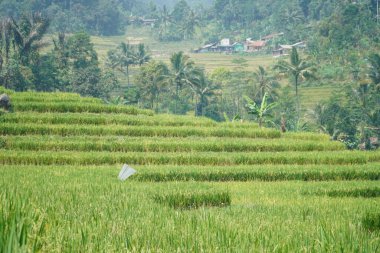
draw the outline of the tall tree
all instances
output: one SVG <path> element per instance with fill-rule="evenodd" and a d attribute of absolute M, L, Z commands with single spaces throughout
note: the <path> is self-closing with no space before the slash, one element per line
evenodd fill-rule
<path fill-rule="evenodd" d="M 204 108 L 209 104 L 209 99 L 217 95 L 221 88 L 219 85 L 217 85 L 207 78 L 203 70 L 199 69 L 197 71 L 196 69 L 197 75 L 193 77 L 195 78 L 191 81 L 190 86 L 194 94 L 196 99 L 195 108 L 195 116 L 204 116 L 205 114 Z"/>
<path fill-rule="evenodd" d="M 169 27 L 172 22 L 172 17 L 169 11 L 166 6 L 167 5 L 164 5 L 160 12 L 159 21 L 159 39 L 161 40 L 163 37 L 168 31 Z"/>
<path fill-rule="evenodd" d="M 181 26 L 181 31 L 183 34 L 183 38 L 186 39 L 192 39 L 194 35 L 196 27 L 199 26 L 200 22 L 196 14 L 193 10 L 190 10 L 186 17 L 185 17 L 183 22 Z"/>
<path fill-rule="evenodd" d="M 369 57 L 370 66 L 369 67 L 369 76 L 374 84 L 376 85 L 378 91 L 380 91 L 380 55 L 378 54 L 374 54 Z"/>
<path fill-rule="evenodd" d="M 39 51 L 44 44 L 41 41 L 48 28 L 50 21 L 44 17 L 39 13 L 35 13 L 30 15 L 23 15 L 18 22 L 12 18 L 7 18 L 1 21 L 0 26 L 0 77 L 3 84 L 7 87 L 11 87 L 21 90 L 25 89 L 32 84 L 30 81 L 34 79 L 32 71 L 32 67 L 36 64 L 32 64 L 32 60 L 36 62 L 39 58 Z"/>
<path fill-rule="evenodd" d="M 171 14 L 172 17 L 174 22 L 178 23 L 182 21 L 188 14 L 190 12 L 190 8 L 186 1 L 184 0 L 179 0 L 175 5 L 172 13 Z"/>
<path fill-rule="evenodd" d="M 147 52 L 146 48 L 144 44 L 140 43 L 137 48 L 137 50 L 135 56 L 135 63 L 139 65 L 141 67 L 144 63 L 148 62 L 151 58 L 151 57 Z"/>
<path fill-rule="evenodd" d="M 181 51 L 182 52 L 174 53 L 170 59 L 171 67 L 171 80 L 175 87 L 175 106 L 174 113 L 177 113 L 177 105 L 179 101 L 179 92 L 185 85 L 189 85 L 194 77 L 195 73 L 194 63 L 190 58 L 190 57 L 186 55 Z"/>
<path fill-rule="evenodd" d="M 300 58 L 300 57 L 295 47 L 293 47 L 292 50 L 290 57 L 290 62 L 284 61 L 280 61 L 276 64 L 275 68 L 279 70 L 280 72 L 288 74 L 292 79 L 294 81 L 295 91 L 297 100 L 297 104 L 298 118 L 300 115 L 300 102 L 298 88 L 299 90 L 299 84 L 302 78 L 310 78 L 314 77 L 311 67 L 314 65 Z"/>
<path fill-rule="evenodd" d="M 145 105 L 150 109 L 154 110 L 158 113 L 160 97 L 162 93 L 167 91 L 167 87 L 169 82 L 169 70 L 166 64 L 162 62 L 158 62 L 152 61 L 142 67 L 140 72 L 136 77 L 136 84 L 139 88 L 141 92 L 142 99 L 146 100 Z"/>
<path fill-rule="evenodd" d="M 267 93 L 270 98 L 274 99 L 277 95 L 276 88 L 280 87 L 276 79 L 272 76 L 261 66 L 260 65 L 257 71 L 253 73 L 256 91 L 255 97 L 258 101 L 262 102 L 265 93 Z"/>
<path fill-rule="evenodd" d="M 108 52 L 108 60 L 111 67 L 116 69 L 123 73 L 125 73 L 127 77 L 128 86 L 130 86 L 130 78 L 129 73 L 130 67 L 136 63 L 136 54 L 133 47 L 129 44 L 122 42 L 118 47 L 116 50 L 112 50 Z"/>
<path fill-rule="evenodd" d="M 50 23 L 49 19 L 45 18 L 41 13 L 34 13 L 28 16 L 23 15 L 18 23 L 13 18 L 7 19 L 6 24 L 7 28 L 12 38 L 14 49 L 17 54 L 17 58 L 19 58 L 24 65 L 30 63 L 30 55 L 34 52 L 39 51 L 37 50 L 44 46 L 44 45 L 41 41 L 42 38 L 46 33 Z"/>

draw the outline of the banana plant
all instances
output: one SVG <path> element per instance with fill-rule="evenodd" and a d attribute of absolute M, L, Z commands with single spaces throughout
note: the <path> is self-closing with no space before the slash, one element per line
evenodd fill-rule
<path fill-rule="evenodd" d="M 269 103 L 268 100 L 268 95 L 269 94 L 265 93 L 262 100 L 260 105 L 256 104 L 254 101 L 247 97 L 246 96 L 247 104 L 246 106 L 249 114 L 255 115 L 257 119 L 259 124 L 259 127 L 262 127 L 263 123 L 270 122 L 272 122 L 268 119 L 271 115 L 271 110 L 277 106 L 277 103 Z"/>

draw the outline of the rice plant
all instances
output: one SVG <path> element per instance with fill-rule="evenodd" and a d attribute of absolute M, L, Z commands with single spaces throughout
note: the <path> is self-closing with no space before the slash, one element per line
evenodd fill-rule
<path fill-rule="evenodd" d="M 342 164 L 365 164 L 370 161 L 380 161 L 380 153 L 376 153 L 376 156 L 370 157 L 365 154 L 358 152 L 334 152 L 333 156 L 330 152 L 282 152 L 274 153 L 270 152 L 248 153 L 233 153 L 211 152 L 189 153 L 154 153 L 132 152 L 123 153 L 119 152 L 75 152 L 65 151 L 59 152 L 9 151 L 5 152 L 0 150 L 0 164 L 6 164 L 13 165 L 19 164 L 42 165 L 63 165 L 67 164 L 78 165 L 91 165 L 114 164 L 126 163 L 138 165 L 162 165 L 166 164 L 179 165 L 232 165 L 287 164 L 333 164 L 337 165 Z"/>
<path fill-rule="evenodd" d="M 370 212 L 372 213 L 368 213 L 362 218 L 362 222 L 363 226 L 366 230 L 373 231 L 379 231 L 380 229 L 380 213 L 378 212 Z"/>
<path fill-rule="evenodd" d="M 183 116 L 156 115 L 153 117 L 148 117 L 145 115 L 132 115 L 113 113 L 104 114 L 84 113 L 49 113 L 27 112 L 19 112 L 6 115 L 1 118 L 1 122 L 23 124 L 30 123 L 59 124 L 106 125 L 112 124 L 123 125 L 136 125 L 174 126 L 218 126 L 218 123 L 206 118 L 199 118 L 195 119 L 191 117 Z M 243 125 L 252 129 L 256 124 L 251 124 L 249 125 Z M 221 125 L 224 126 L 233 128 L 233 125 L 223 124 Z"/>
<path fill-rule="evenodd" d="M 139 109 L 135 107 L 127 106 L 122 106 L 106 105 L 94 103 L 89 103 L 75 102 L 71 103 L 59 102 L 24 102 L 22 103 L 15 103 L 13 107 L 14 111 L 22 111 L 45 112 L 52 112 L 63 113 L 72 112 L 79 113 L 83 112 L 98 113 L 119 113 L 135 115 L 140 114 L 151 116 L 153 115 L 153 112 L 149 110 Z"/>
<path fill-rule="evenodd" d="M 209 192 L 205 193 L 185 193 L 165 194 L 163 195 L 155 194 L 154 199 L 157 203 L 164 204 L 176 209 L 194 209 L 202 207 L 225 207 L 231 205 L 231 197 L 228 192 L 218 193 Z"/>
<path fill-rule="evenodd" d="M 151 112 L 130 107 L 104 105 L 99 100 L 68 93 L 9 93 L 19 111 L 1 116 L 0 124 L 0 252 L 261 252 L 334 252 L 377 252 L 380 247 L 377 210 L 379 205 L 380 152 L 346 151 L 341 143 L 330 141 L 328 136 L 309 133 L 282 133 L 272 129 L 258 129 L 257 124 L 247 123 L 218 123 L 209 119 L 187 116 L 155 115 Z M 123 163 L 129 164 L 139 172 L 124 182 L 118 181 L 117 176 Z"/>
<path fill-rule="evenodd" d="M 40 250 L 42 246 L 42 237 L 44 233 L 44 223 L 40 221 L 40 217 L 33 213 L 33 212 L 28 204 L 28 200 L 22 195 L 6 191 L 0 192 L 0 253 L 15 252 L 36 252 Z"/>
<path fill-rule="evenodd" d="M 153 137 L 155 136 L 170 137 L 209 136 L 220 137 L 259 138 L 281 138 L 281 133 L 274 129 L 237 129 L 218 127 L 200 127 L 196 128 L 182 127 L 140 126 L 132 126 L 110 125 L 103 126 L 81 125 L 54 125 L 28 124 L 5 123 L 0 126 L 0 134 L 5 135 L 59 135 L 63 136 L 78 135 L 103 136 L 105 135 L 124 136 L 148 136 Z"/>
<path fill-rule="evenodd" d="M 0 140 L 0 146 L 9 150 L 62 151 L 99 151 L 122 152 L 274 152 L 297 151 L 341 151 L 345 149 L 344 144 L 337 142 L 322 142 L 298 140 L 291 141 L 283 139 L 277 139 L 269 142 L 267 139 L 256 139 L 254 140 L 246 138 L 236 139 L 238 138 L 192 137 L 185 138 L 163 137 L 148 138 L 142 141 L 141 138 L 133 137 L 109 137 L 105 136 L 101 137 L 97 136 L 70 136 L 66 137 L 56 136 L 35 136 L 31 139 L 29 135 L 25 136 L 9 136 L 5 137 Z"/>
<path fill-rule="evenodd" d="M 374 188 L 367 188 L 349 189 L 335 190 L 323 191 L 316 194 L 325 195 L 331 197 L 340 197 L 338 198 L 345 197 L 364 198 L 373 198 L 380 197 L 380 190 L 379 186 Z"/>

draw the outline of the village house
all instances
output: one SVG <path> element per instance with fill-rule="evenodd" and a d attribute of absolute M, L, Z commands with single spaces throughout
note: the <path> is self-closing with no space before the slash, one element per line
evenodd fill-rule
<path fill-rule="evenodd" d="M 286 56 L 290 54 L 290 52 L 292 49 L 294 47 L 298 49 L 305 49 L 306 47 L 306 43 L 304 42 L 299 42 L 292 45 L 278 45 L 280 46 L 276 49 L 274 49 L 272 53 L 273 57 L 277 57 Z"/>
<path fill-rule="evenodd" d="M 216 44 L 218 43 L 213 43 L 205 45 L 204 46 L 197 49 L 192 52 L 196 53 L 205 53 L 212 52 L 212 48 L 218 45 Z"/>
<path fill-rule="evenodd" d="M 136 17 L 132 19 L 129 21 L 133 24 L 136 24 L 141 25 L 153 27 L 158 20 L 156 19 L 148 19 L 141 17 Z"/>
<path fill-rule="evenodd" d="M 273 34 L 272 34 L 262 37 L 261 40 L 265 41 L 269 41 L 273 39 L 284 35 L 284 33 L 275 33 Z"/>
<path fill-rule="evenodd" d="M 237 49 L 239 45 L 235 44 L 231 44 L 231 40 L 227 38 L 224 38 L 226 39 L 222 39 L 219 43 L 214 43 L 208 44 L 200 48 L 193 51 L 195 53 L 206 53 L 210 52 L 221 53 L 230 53 L 234 52 L 236 46 Z"/>
<path fill-rule="evenodd" d="M 244 52 L 245 50 L 244 44 L 243 43 L 235 42 L 236 43 L 232 44 L 234 52 Z"/>
<path fill-rule="evenodd" d="M 245 51 L 248 52 L 253 52 L 260 51 L 266 46 L 267 42 L 262 40 L 256 41 L 247 40 L 245 44 Z"/>

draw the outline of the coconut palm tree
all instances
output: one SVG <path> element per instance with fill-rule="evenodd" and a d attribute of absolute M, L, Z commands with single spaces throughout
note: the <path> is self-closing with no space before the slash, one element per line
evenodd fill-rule
<path fill-rule="evenodd" d="M 140 43 L 137 48 L 137 50 L 135 56 L 135 63 L 137 64 L 141 67 L 144 63 L 148 62 L 151 58 L 151 57 L 147 52 L 144 44 Z"/>
<path fill-rule="evenodd" d="M 190 57 L 186 55 L 181 51 L 182 52 L 174 53 L 170 59 L 171 67 L 171 81 L 175 87 L 175 113 L 177 113 L 177 105 L 179 98 L 179 92 L 185 85 L 189 85 L 196 74 L 197 70 L 194 66 L 194 62 L 190 59 Z"/>
<path fill-rule="evenodd" d="M 293 47 L 292 50 L 290 58 L 290 62 L 284 61 L 280 61 L 275 65 L 275 69 L 278 69 L 281 73 L 285 73 L 287 74 L 293 79 L 294 83 L 297 101 L 297 109 L 298 119 L 300 116 L 300 103 L 298 90 L 301 79 L 315 78 L 314 77 L 312 69 L 313 64 L 301 59 L 295 47 Z"/>
<path fill-rule="evenodd" d="M 193 10 L 190 10 L 181 27 L 181 31 L 183 34 L 183 38 L 186 39 L 192 39 L 195 32 L 195 28 L 200 25 L 200 22 L 196 14 Z"/>
<path fill-rule="evenodd" d="M 23 64 L 28 64 L 30 60 L 30 54 L 35 51 L 47 45 L 41 41 L 47 30 L 50 24 L 50 20 L 46 18 L 40 13 L 35 13 L 30 16 L 23 16 L 18 24 L 12 17 L 8 22 L 11 27 L 12 35 L 15 47 L 18 53 L 18 56 Z"/>
<path fill-rule="evenodd" d="M 56 55 L 56 56 L 58 63 L 59 68 L 66 68 L 68 64 L 68 59 L 69 55 L 67 42 L 66 35 L 63 33 L 59 33 L 58 36 L 58 38 L 53 38 L 54 52 Z"/>
<path fill-rule="evenodd" d="M 255 96 L 260 102 L 262 101 L 265 93 L 267 93 L 268 94 L 270 98 L 274 99 L 277 95 L 276 90 L 279 86 L 279 84 L 274 77 L 269 75 L 265 69 L 261 66 L 260 65 L 257 71 L 253 73 L 256 87 L 257 90 Z"/>
<path fill-rule="evenodd" d="M 136 80 L 137 85 L 141 88 L 141 93 L 142 97 L 146 98 L 148 107 L 153 110 L 158 111 L 159 104 L 159 100 L 161 93 L 165 91 L 168 84 L 169 69 L 165 63 L 152 61 L 142 67 L 140 72 L 137 77 Z"/>
<path fill-rule="evenodd" d="M 166 6 L 165 4 L 163 7 L 163 8 L 160 13 L 159 22 L 159 39 L 161 39 L 163 35 L 167 33 L 168 29 L 168 28 L 172 22 L 172 17 L 169 11 Z"/>
<path fill-rule="evenodd" d="M 221 88 L 219 85 L 216 85 L 211 81 L 207 78 L 203 70 L 199 69 L 198 68 L 196 75 L 193 77 L 195 77 L 191 82 L 190 86 L 193 92 L 196 99 L 195 110 L 195 116 L 203 116 L 204 114 L 204 107 L 208 105 L 209 101 L 208 100 L 212 97 L 218 94 L 218 90 L 219 92 Z"/>
<path fill-rule="evenodd" d="M 128 86 L 130 86 L 130 81 L 129 72 L 130 66 L 135 64 L 136 62 L 136 55 L 132 46 L 128 43 L 126 43 L 122 42 L 118 47 L 116 50 L 112 50 L 108 52 L 108 59 L 109 65 L 113 68 L 118 70 L 121 72 L 126 74 L 128 82 Z"/>
<path fill-rule="evenodd" d="M 283 16 L 281 17 L 282 21 L 286 24 L 293 25 L 299 23 L 303 21 L 303 16 L 301 10 L 293 8 L 286 8 L 284 12 L 283 11 Z"/>
<path fill-rule="evenodd" d="M 6 88 L 10 83 L 9 79 L 13 71 L 7 70 L 3 71 L 3 67 L 16 66 L 17 70 L 21 68 L 29 68 L 32 54 L 36 52 L 42 47 L 46 45 L 46 44 L 42 42 L 42 38 L 46 32 L 50 23 L 49 19 L 43 17 L 41 13 L 35 13 L 30 16 L 25 15 L 21 17 L 20 21 L 16 22 L 13 18 L 6 18 L 0 22 L 0 69 L 3 83 Z M 9 63 L 12 61 L 13 65 Z"/>

